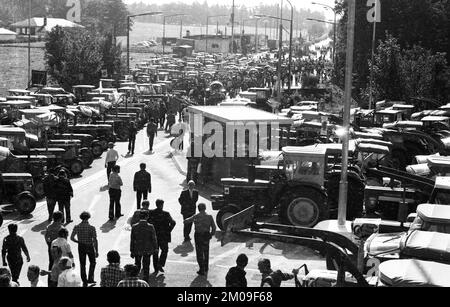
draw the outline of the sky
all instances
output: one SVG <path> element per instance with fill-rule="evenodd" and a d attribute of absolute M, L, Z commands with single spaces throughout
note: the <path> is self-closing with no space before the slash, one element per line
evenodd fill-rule
<path fill-rule="evenodd" d="M 332 19 L 334 15 L 332 11 L 324 8 L 318 5 L 313 5 L 311 2 L 314 0 L 291 0 L 292 5 L 298 8 L 304 8 L 319 11 L 323 11 L 328 19 Z M 280 3 L 280 0 L 235 0 L 235 5 L 238 6 L 244 4 L 248 7 L 252 7 L 256 6 L 261 3 Z M 138 2 L 149 3 L 147 4 L 161 3 L 161 0 L 124 0 L 125 3 L 129 4 Z M 211 5 L 218 4 L 224 4 L 228 2 L 231 7 L 232 3 L 232 0 L 207 0 L 207 3 Z M 192 3 L 195 1 L 202 3 L 204 0 L 166 0 L 163 2 L 168 2 Z M 335 0 L 316 0 L 316 2 L 334 6 Z M 286 0 L 284 1 L 285 5 L 288 5 Z"/>

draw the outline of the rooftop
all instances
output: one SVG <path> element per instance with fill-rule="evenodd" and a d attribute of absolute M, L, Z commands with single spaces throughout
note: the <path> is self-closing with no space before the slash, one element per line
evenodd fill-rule
<path fill-rule="evenodd" d="M 47 25 L 45 26 L 45 30 L 47 31 L 51 31 L 54 27 L 59 26 L 64 28 L 68 28 L 79 27 L 84 28 L 84 27 L 78 24 L 72 22 L 68 20 L 60 18 L 47 18 Z M 42 17 L 33 17 L 29 22 L 29 19 L 28 19 L 14 23 L 10 26 L 13 27 L 28 27 L 30 22 L 31 27 L 44 27 L 44 18 Z"/>

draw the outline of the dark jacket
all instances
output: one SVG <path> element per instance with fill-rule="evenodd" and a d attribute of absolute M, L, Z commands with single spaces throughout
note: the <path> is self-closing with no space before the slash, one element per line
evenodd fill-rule
<path fill-rule="evenodd" d="M 53 199 L 57 198 L 56 197 L 56 194 L 54 189 L 56 180 L 57 178 L 52 174 L 48 174 L 44 177 L 43 182 L 44 195 L 48 198 Z"/>
<path fill-rule="evenodd" d="M 274 287 L 280 287 L 282 281 L 286 281 L 294 278 L 294 274 L 284 273 L 280 271 L 282 270 L 272 271 L 269 275 L 263 277 L 261 283 L 261 287 L 265 286 Z"/>
<path fill-rule="evenodd" d="M 149 124 L 148 122 L 147 129 L 147 136 L 150 137 L 153 135 L 155 135 L 157 132 L 158 127 L 157 126 L 155 123 L 150 122 Z"/>
<path fill-rule="evenodd" d="M 70 201 L 70 199 L 73 195 L 73 190 L 71 184 L 69 180 L 65 178 L 57 178 L 55 182 L 54 189 L 57 201 Z"/>
<path fill-rule="evenodd" d="M 135 139 L 137 134 L 137 129 L 136 127 L 130 126 L 128 132 L 129 138 L 131 139 Z"/>
<path fill-rule="evenodd" d="M 236 266 L 237 267 L 234 267 L 230 268 L 226 276 L 226 287 L 247 287 L 246 272 L 242 269 Z"/>
<path fill-rule="evenodd" d="M 131 234 L 130 247 L 130 252 L 135 255 L 154 254 L 157 250 L 157 239 L 155 229 L 153 226 L 146 221 L 141 220 L 136 224 L 132 226 Z"/>
<path fill-rule="evenodd" d="M 144 170 L 141 170 L 135 173 L 133 184 L 134 190 L 135 191 L 147 191 L 151 194 L 151 174 Z"/>
<path fill-rule="evenodd" d="M 150 211 L 149 222 L 154 225 L 157 237 L 158 240 L 167 242 L 171 242 L 171 233 L 174 228 L 176 223 L 168 212 L 158 209 Z"/>
<path fill-rule="evenodd" d="M 181 206 L 181 214 L 184 216 L 188 215 L 189 216 L 194 215 L 196 211 L 196 204 L 198 200 L 199 195 L 197 190 L 193 189 L 193 196 L 191 199 L 190 195 L 189 190 L 183 190 L 179 198 L 179 202 Z"/>
<path fill-rule="evenodd" d="M 130 220 L 130 225 L 132 226 L 138 223 L 139 223 L 140 219 L 140 215 L 142 211 L 146 211 L 149 217 L 150 211 L 150 210 L 142 208 L 137 210 L 136 210 Z"/>

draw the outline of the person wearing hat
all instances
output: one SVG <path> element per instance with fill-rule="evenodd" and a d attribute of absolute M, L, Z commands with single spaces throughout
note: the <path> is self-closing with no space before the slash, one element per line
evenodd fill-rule
<path fill-rule="evenodd" d="M 129 141 L 128 150 L 128 154 L 134 155 L 135 145 L 136 140 L 137 130 L 135 122 L 131 122 L 130 125 L 128 132 Z"/>
<path fill-rule="evenodd" d="M 195 188 L 195 182 L 191 180 L 188 184 L 188 189 L 182 191 L 180 196 L 178 200 L 181 206 L 181 213 L 184 220 L 185 220 L 196 214 L 196 204 L 198 200 L 199 196 L 198 192 Z M 190 235 L 192 228 L 192 223 L 185 223 L 183 231 L 184 237 L 184 241 L 187 242 L 191 240 Z"/>
<path fill-rule="evenodd" d="M 58 177 L 55 182 L 54 188 L 55 190 L 56 200 L 58 204 L 59 211 L 65 213 L 66 219 L 66 223 L 70 223 L 74 220 L 71 219 L 70 201 L 73 196 L 73 189 L 69 180 L 67 177 L 67 173 L 63 170 L 58 171 Z M 64 223 L 64 217 L 62 222 Z"/>
<path fill-rule="evenodd" d="M 155 125 L 155 120 L 154 118 L 150 118 L 150 121 L 147 126 L 147 135 L 149 139 L 149 149 L 151 153 L 153 151 L 153 147 L 154 139 L 157 134 L 158 128 L 156 123 Z"/>
<path fill-rule="evenodd" d="M 107 167 L 107 178 L 109 181 L 109 178 L 113 168 L 116 164 L 119 158 L 119 154 L 118 153 L 114 148 L 114 143 L 110 142 L 108 145 L 109 149 L 106 155 L 105 166 L 106 169 Z"/>
<path fill-rule="evenodd" d="M 96 264 L 96 259 L 99 256 L 98 251 L 98 244 L 96 230 L 94 226 L 90 225 L 88 221 L 91 217 L 90 213 L 85 211 L 81 213 L 80 218 L 82 222 L 74 227 L 71 236 L 72 241 L 78 244 L 78 248 L 80 264 L 80 273 L 84 288 L 89 284 L 95 284 L 94 277 L 94 272 Z M 86 275 L 86 255 L 89 259 L 89 273 L 88 278 Z"/>

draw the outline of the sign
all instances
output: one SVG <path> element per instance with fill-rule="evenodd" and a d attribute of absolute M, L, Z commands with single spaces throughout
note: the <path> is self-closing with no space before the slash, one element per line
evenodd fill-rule
<path fill-rule="evenodd" d="M 367 13 L 367 20 L 369 23 L 380 22 L 381 22 L 381 0 L 367 0 L 367 2 L 366 6 L 370 8 Z"/>
<path fill-rule="evenodd" d="M 67 0 L 66 5 L 69 9 L 67 12 L 66 17 L 66 19 L 72 22 L 79 23 L 81 22 L 81 0 Z"/>

